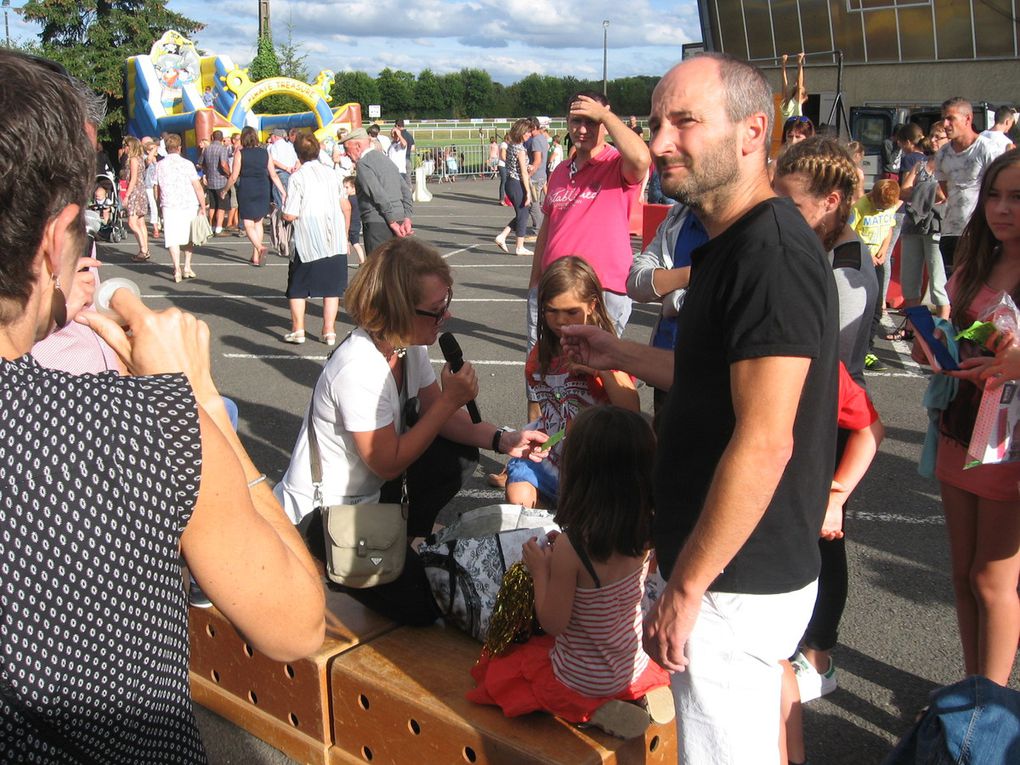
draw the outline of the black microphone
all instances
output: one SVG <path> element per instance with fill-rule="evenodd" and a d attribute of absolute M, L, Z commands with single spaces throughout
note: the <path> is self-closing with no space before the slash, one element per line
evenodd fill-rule
<path fill-rule="evenodd" d="M 462 368 L 464 361 L 462 349 L 452 333 L 446 332 L 439 337 L 439 344 L 445 360 L 450 366 L 452 372 L 456 373 Z M 473 423 L 477 424 L 481 422 L 481 416 L 475 400 L 470 400 L 466 405 L 468 412 Z"/>

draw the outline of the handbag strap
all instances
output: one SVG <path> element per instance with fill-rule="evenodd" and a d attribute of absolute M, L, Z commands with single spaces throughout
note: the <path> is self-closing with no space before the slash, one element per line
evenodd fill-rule
<path fill-rule="evenodd" d="M 321 455 L 312 415 L 313 414 L 315 395 L 318 385 L 318 380 L 313 388 L 306 418 L 306 432 L 309 445 L 309 458 L 313 490 L 313 507 L 322 507 L 322 494 L 321 490 L 322 480 L 322 474 Z M 352 331 L 339 343 L 330 356 L 353 335 Z"/>
<path fill-rule="evenodd" d="M 309 445 L 309 459 L 313 490 L 313 507 L 323 507 L 322 484 L 322 473 L 321 454 L 312 416 L 314 407 L 315 393 L 319 384 L 317 380 L 312 393 L 306 417 L 306 432 Z M 402 476 L 401 504 L 405 509 L 405 518 L 408 505 L 406 471 Z M 330 354 L 330 358 L 338 349 L 341 345 L 351 338 L 353 332 L 350 332 L 337 346 Z M 406 369 L 411 365 L 405 365 L 404 389 L 407 390 L 407 378 Z"/>

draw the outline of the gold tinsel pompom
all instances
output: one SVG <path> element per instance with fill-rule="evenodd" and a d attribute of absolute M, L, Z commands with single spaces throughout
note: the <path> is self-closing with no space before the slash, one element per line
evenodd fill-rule
<path fill-rule="evenodd" d="M 534 605 L 534 587 L 532 578 L 523 562 L 518 562 L 511 566 L 504 575 L 495 603 L 484 646 L 484 651 L 492 655 L 500 655 L 510 648 L 511 644 L 524 642 L 531 636 Z"/>

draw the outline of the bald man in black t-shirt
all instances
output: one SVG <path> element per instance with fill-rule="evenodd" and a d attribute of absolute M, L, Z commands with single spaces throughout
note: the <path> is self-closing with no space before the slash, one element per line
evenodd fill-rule
<path fill-rule="evenodd" d="M 645 647 L 649 654 L 672 673 L 681 763 L 773 762 L 778 756 L 781 662 L 795 652 L 814 605 L 819 563 L 817 542 L 831 482 L 836 438 L 838 315 L 833 274 L 818 239 L 789 200 L 775 198 L 766 175 L 766 159 L 773 113 L 771 90 L 759 70 L 729 57 L 710 54 L 685 61 L 666 74 L 653 94 L 650 147 L 665 193 L 694 209 L 710 240 L 692 253 L 692 269 L 674 353 L 625 342 L 591 327 L 564 327 L 564 344 L 577 360 L 592 367 L 626 370 L 669 392 L 660 419 L 654 486 L 656 556 L 669 583 L 646 622 Z"/>

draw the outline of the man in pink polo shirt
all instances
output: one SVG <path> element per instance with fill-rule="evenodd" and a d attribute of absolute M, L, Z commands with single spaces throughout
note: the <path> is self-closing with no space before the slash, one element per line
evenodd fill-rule
<path fill-rule="evenodd" d="M 567 255 L 576 255 L 592 265 L 602 283 L 607 307 L 618 333 L 622 334 L 631 313 L 631 301 L 626 292 L 626 280 L 633 257 L 629 229 L 630 208 L 636 202 L 650 165 L 650 155 L 644 141 L 612 112 L 605 97 L 595 91 L 582 91 L 569 100 L 567 129 L 576 152 L 571 161 L 562 162 L 549 177 L 547 194 L 543 207 L 545 218 L 538 235 L 529 286 L 528 333 L 530 347 L 536 340 L 537 314 L 537 286 L 544 271 L 554 261 Z M 612 138 L 615 146 L 606 143 L 607 136 Z"/>

